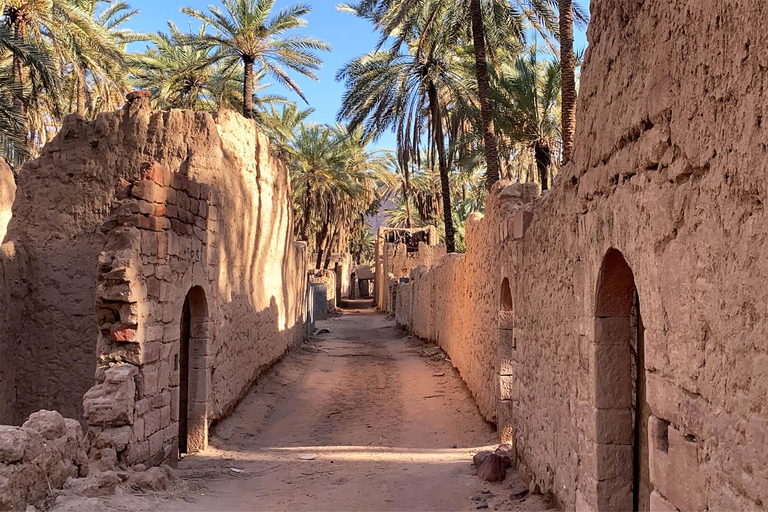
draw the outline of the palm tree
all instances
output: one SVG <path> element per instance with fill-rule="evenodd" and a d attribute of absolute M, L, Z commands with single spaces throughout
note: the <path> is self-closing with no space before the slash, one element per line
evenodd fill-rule
<path fill-rule="evenodd" d="M 447 153 L 445 127 L 448 117 L 445 98 L 459 96 L 467 92 L 456 70 L 457 63 L 456 52 L 459 34 L 452 31 L 434 30 L 429 37 L 421 37 L 421 29 L 431 21 L 432 11 L 425 10 L 419 24 L 414 25 L 413 32 L 404 43 L 408 51 L 376 51 L 354 60 L 342 68 L 336 78 L 345 81 L 346 89 L 338 117 L 349 121 L 353 127 L 363 126 L 366 133 L 379 134 L 393 128 L 397 134 L 398 158 L 401 169 L 407 169 L 411 159 L 420 159 L 422 137 L 427 135 L 431 151 L 427 154 L 435 156 L 440 171 L 446 246 L 449 252 L 454 252 L 455 248 L 450 195 L 449 157 Z"/>
<path fill-rule="evenodd" d="M 24 108 L 20 108 L 24 99 L 23 90 L 16 81 L 12 73 L 13 62 L 17 60 L 24 67 L 34 71 L 33 75 L 43 88 L 55 94 L 59 86 L 59 78 L 55 64 L 48 50 L 17 39 L 8 25 L 0 25 L 0 156 L 16 170 L 29 156 Z"/>
<path fill-rule="evenodd" d="M 549 167 L 552 162 L 552 147 L 560 136 L 559 117 L 559 99 L 561 84 L 560 63 L 553 59 L 544 63 L 538 62 L 537 49 L 533 45 L 527 55 L 519 56 L 509 73 L 501 77 L 496 100 L 500 108 L 498 121 L 502 130 L 513 140 L 532 149 L 542 190 L 548 190 Z"/>
<path fill-rule="evenodd" d="M 270 15 L 276 0 L 222 0 L 224 11 L 213 6 L 209 7 L 210 13 L 205 13 L 190 7 L 184 7 L 181 11 L 202 21 L 219 32 L 215 34 L 205 33 L 194 38 L 194 42 L 202 48 L 214 50 L 215 61 L 240 60 L 244 70 L 242 111 L 246 118 L 253 118 L 253 99 L 255 70 L 272 76 L 280 83 L 295 91 L 306 103 L 306 98 L 299 87 L 288 74 L 287 68 L 316 80 L 316 76 L 313 71 L 319 69 L 322 62 L 315 52 L 330 50 L 330 45 L 314 38 L 300 35 L 287 36 L 286 31 L 306 26 L 305 17 L 311 10 L 307 5 L 297 5 L 287 8 L 270 19 Z"/>
<path fill-rule="evenodd" d="M 75 66 L 86 53 L 93 55 L 97 53 L 117 59 L 120 54 L 114 39 L 103 26 L 98 25 L 90 15 L 77 4 L 76 0 L 5 0 L 1 5 L 5 23 L 12 29 L 14 38 L 23 43 L 29 43 L 48 53 L 56 64 L 58 75 L 65 76 L 68 66 Z M 17 111 L 21 112 L 24 124 L 23 129 L 28 148 L 32 154 L 34 148 L 43 146 L 50 136 L 57 131 L 64 105 L 64 99 L 58 90 L 46 89 L 36 68 L 27 66 L 19 56 L 14 54 L 12 58 L 12 76 L 18 93 L 15 98 Z"/>
<path fill-rule="evenodd" d="M 149 48 L 143 53 L 134 55 L 131 60 L 131 66 L 134 71 L 131 80 L 133 86 L 151 91 L 153 106 L 160 109 L 178 108 L 182 109 L 209 110 L 209 99 L 213 94 L 211 84 L 214 68 L 211 64 L 213 59 L 209 48 L 203 49 L 189 43 L 189 37 L 180 31 L 173 22 L 168 22 L 168 33 L 160 32 L 149 36 L 149 41 L 154 44 L 154 48 Z M 199 35 L 203 35 L 206 29 L 202 26 Z"/>
<path fill-rule="evenodd" d="M 147 36 L 135 33 L 120 27 L 136 15 L 140 11 L 131 9 L 127 3 L 121 1 L 113 2 L 106 0 L 73 0 L 73 4 L 85 14 L 112 39 L 108 47 L 89 37 L 73 37 L 70 43 L 74 47 L 72 67 L 75 79 L 76 112 L 84 117 L 89 109 L 92 115 L 99 111 L 115 109 L 122 102 L 127 86 L 126 82 L 127 70 L 125 55 L 126 45 L 131 42 L 146 40 Z M 107 4 L 101 12 L 97 13 L 97 9 L 102 4 Z M 90 109 L 87 104 L 91 98 Z"/>
<path fill-rule="evenodd" d="M 274 105 L 267 109 L 261 112 L 261 119 L 260 126 L 265 135 L 269 138 L 272 151 L 280 156 L 287 157 L 290 155 L 290 148 L 289 144 L 298 128 L 315 110 L 311 108 L 301 110 L 297 105 L 291 103 L 287 103 L 279 111 Z"/>
<path fill-rule="evenodd" d="M 559 0 L 559 6 L 560 18 L 559 22 L 560 34 L 560 54 L 562 85 L 562 106 L 561 117 L 563 148 L 562 163 L 565 164 L 570 160 L 573 146 L 573 140 L 576 119 L 575 114 L 576 91 L 575 78 L 575 60 L 573 46 L 573 11 L 572 0 Z"/>

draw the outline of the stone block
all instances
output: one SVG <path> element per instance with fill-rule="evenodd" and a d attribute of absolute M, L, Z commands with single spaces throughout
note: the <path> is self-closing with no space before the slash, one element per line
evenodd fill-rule
<path fill-rule="evenodd" d="M 166 429 L 170 425 L 171 421 L 171 409 L 170 404 L 167 406 L 165 406 L 160 409 L 160 429 Z"/>
<path fill-rule="evenodd" d="M 693 436 L 688 436 L 665 421 L 652 416 L 649 420 L 650 470 L 652 484 L 673 506 L 681 510 L 704 511 L 707 507 L 706 481 L 704 472 L 699 468 L 698 457 L 698 442 Z"/>
<path fill-rule="evenodd" d="M 143 163 L 140 167 L 140 175 L 142 180 L 149 180 L 154 182 L 161 186 L 166 187 L 170 185 L 172 174 L 161 164 L 155 161 Z"/>
<path fill-rule="evenodd" d="M 599 480 L 614 479 L 631 482 L 633 475 L 633 459 L 634 451 L 632 445 L 614 445 L 596 444 L 597 473 Z"/>
<path fill-rule="evenodd" d="M 200 184 L 197 182 L 193 180 L 189 180 L 188 185 L 188 193 L 191 198 L 199 198 L 200 194 Z"/>
<path fill-rule="evenodd" d="M 106 370 L 105 375 L 105 382 L 92 387 L 84 396 L 83 406 L 84 410 L 84 416 L 90 425 L 98 425 L 106 427 L 116 427 L 132 423 L 134 409 L 136 388 L 133 377 L 137 374 L 137 367 L 130 365 L 122 365 Z"/>
<path fill-rule="evenodd" d="M 161 409 L 153 409 L 148 412 L 144 417 L 144 423 L 145 435 L 148 437 L 156 432 L 161 429 Z"/>
<path fill-rule="evenodd" d="M 630 345 L 599 345 L 594 347 L 594 361 L 595 385 L 595 398 L 597 409 L 630 409 L 632 401 L 632 391 L 633 387 L 631 371 L 631 358 Z"/>
<path fill-rule="evenodd" d="M 133 197 L 144 200 L 151 203 L 164 203 L 166 200 L 166 189 L 152 181 L 142 180 L 134 183 L 131 190 L 131 193 Z"/>
<path fill-rule="evenodd" d="M 175 422 L 179 421 L 179 413 L 180 393 L 180 389 L 178 385 L 170 388 L 170 395 L 171 417 L 171 421 Z"/>
<path fill-rule="evenodd" d="M 205 403 L 207 399 L 207 392 L 211 389 L 210 380 L 210 372 L 206 369 L 191 369 L 189 372 L 189 402 L 200 402 Z"/>
<path fill-rule="evenodd" d="M 513 235 L 515 239 L 522 239 L 530 224 L 533 219 L 533 213 L 526 210 L 524 210 L 517 213 L 514 218 L 514 224 Z"/>
<path fill-rule="evenodd" d="M 154 433 L 149 436 L 149 442 L 150 458 L 155 456 L 157 453 L 162 452 L 163 448 L 164 436 L 164 432 L 161 430 Z"/>
<path fill-rule="evenodd" d="M 677 508 L 672 505 L 668 500 L 657 491 L 652 491 L 650 498 L 650 512 L 679 512 Z"/>
<path fill-rule="evenodd" d="M 515 396 L 516 392 L 515 387 L 515 378 L 512 376 L 503 375 L 499 376 L 500 390 L 500 400 L 510 400 L 519 398 Z"/>
<path fill-rule="evenodd" d="M 632 477 L 627 479 L 623 478 L 600 480 L 597 483 L 597 509 L 601 511 L 609 511 L 624 512 L 633 510 L 633 502 Z"/>
<path fill-rule="evenodd" d="M 595 412 L 596 430 L 596 439 L 599 444 L 612 445 L 632 445 L 633 441 L 633 429 L 634 415 L 630 409 L 597 409 Z"/>
<path fill-rule="evenodd" d="M 595 339 L 598 345 L 609 345 L 630 346 L 631 328 L 628 317 L 607 317 L 605 318 L 595 318 Z"/>
<path fill-rule="evenodd" d="M 513 414 L 514 404 L 511 400 L 499 400 L 497 407 L 497 425 L 500 438 L 500 443 L 514 443 L 514 418 Z"/>

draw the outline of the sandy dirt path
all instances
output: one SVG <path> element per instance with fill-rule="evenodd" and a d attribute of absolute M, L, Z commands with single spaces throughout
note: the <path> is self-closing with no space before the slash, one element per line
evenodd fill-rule
<path fill-rule="evenodd" d="M 268 510 L 478 510 L 543 510 L 551 507 L 543 497 L 530 495 L 517 500 L 509 494 L 522 488 L 514 474 L 501 484 L 489 484 L 478 479 L 470 460 L 477 451 L 497 444 L 495 431 L 480 416 L 465 385 L 450 363 L 436 354 L 437 348 L 408 337 L 396 328 L 393 321 L 373 311 L 356 310 L 318 325 L 332 330 L 291 353 L 264 376 L 232 414 L 214 428 L 209 451 L 183 458 L 176 473 L 182 485 L 169 497 L 157 497 L 153 506 L 136 501 L 122 504 L 125 509 L 150 508 L 165 510 L 213 511 Z"/>

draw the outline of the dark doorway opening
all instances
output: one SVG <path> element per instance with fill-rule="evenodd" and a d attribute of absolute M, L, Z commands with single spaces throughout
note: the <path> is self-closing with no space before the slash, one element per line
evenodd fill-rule
<path fill-rule="evenodd" d="M 645 385 L 644 330 L 639 299 L 633 272 L 619 250 L 610 249 L 604 258 L 597 286 L 595 329 L 595 363 L 597 422 L 597 493 L 599 510 L 649 510 L 651 489 L 649 474 L 648 431 L 649 408 L 646 399 Z"/>

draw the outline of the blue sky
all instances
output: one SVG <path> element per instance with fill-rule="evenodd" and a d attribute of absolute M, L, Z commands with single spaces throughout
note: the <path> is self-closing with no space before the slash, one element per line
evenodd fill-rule
<path fill-rule="evenodd" d="M 338 12 L 335 7 L 342 0 L 300 0 L 312 6 L 313 10 L 307 19 L 309 24 L 302 32 L 326 41 L 332 45 L 333 51 L 323 54 L 324 66 L 318 73 L 319 82 L 301 77 L 294 77 L 315 111 L 310 120 L 322 123 L 333 123 L 344 91 L 343 84 L 335 81 L 335 75 L 338 69 L 352 59 L 373 49 L 378 40 L 370 24 L 345 13 Z M 136 31 L 153 32 L 166 29 L 166 20 L 172 20 L 183 30 L 191 22 L 193 27 L 199 26 L 179 11 L 182 6 L 191 6 L 205 11 L 209 4 L 219 5 L 218 0 L 129 0 L 130 5 L 141 12 L 128 23 L 128 27 Z M 580 29 L 576 35 L 575 48 L 580 49 L 586 48 L 586 37 Z M 378 145 L 384 147 L 394 147 L 394 136 L 386 135 L 379 140 Z M 285 95 L 298 103 L 302 101 L 297 95 L 276 86 L 275 91 Z M 277 0 L 276 10 L 299 2 L 299 0 Z M 588 0 L 581 3 L 588 9 Z"/>

